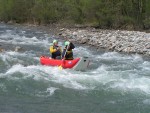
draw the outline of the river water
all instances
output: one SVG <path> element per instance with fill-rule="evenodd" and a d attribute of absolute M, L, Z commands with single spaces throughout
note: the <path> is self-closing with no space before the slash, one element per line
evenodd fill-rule
<path fill-rule="evenodd" d="M 76 45 L 74 52 L 74 57 L 86 56 L 90 57 L 91 61 L 89 68 L 84 72 L 69 70 L 59 70 L 58 67 L 42 66 L 39 62 L 39 57 L 42 55 L 49 55 L 49 46 L 53 43 L 51 43 L 56 37 L 51 34 L 39 29 L 33 28 L 16 26 L 10 25 L 0 24 L 0 48 L 5 48 L 4 52 L 0 53 L 0 113 L 148 113 L 150 110 L 150 58 L 144 58 L 139 55 L 131 55 L 123 54 L 115 52 L 107 52 L 101 51 L 98 52 L 90 47 L 86 46 Z M 63 46 L 64 42 L 61 38 L 59 44 Z M 20 51 L 14 51 L 16 47 L 21 47 Z"/>

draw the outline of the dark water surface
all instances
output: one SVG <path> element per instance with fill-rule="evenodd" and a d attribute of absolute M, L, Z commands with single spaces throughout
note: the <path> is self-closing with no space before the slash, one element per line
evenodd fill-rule
<path fill-rule="evenodd" d="M 31 28 L 19 27 L 10 25 L 0 24 L 0 48 L 5 48 L 5 52 L 0 53 L 0 113 L 149 113 L 150 111 L 150 62 L 149 58 L 144 58 L 139 55 L 126 55 L 115 52 L 97 52 L 88 47 L 77 46 L 74 51 L 75 57 L 86 56 L 90 57 L 91 61 L 90 66 L 88 70 L 84 72 L 80 72 L 71 70 L 59 70 L 58 67 L 49 67 L 40 65 L 39 60 L 40 55 L 49 55 L 49 47 L 52 41 L 55 37 L 54 36 L 43 31 L 35 28 Z M 17 46 L 22 48 L 17 52 L 14 51 Z M 59 44 L 63 46 L 64 42 L 60 40 Z"/>

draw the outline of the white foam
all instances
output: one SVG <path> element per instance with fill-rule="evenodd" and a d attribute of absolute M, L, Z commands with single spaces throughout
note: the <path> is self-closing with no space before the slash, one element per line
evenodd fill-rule
<path fill-rule="evenodd" d="M 7 92 L 7 89 L 5 85 L 1 83 L 0 84 L 0 90 L 4 91 L 2 92 Z"/>
<path fill-rule="evenodd" d="M 6 73 L 6 75 L 15 73 L 16 72 L 21 72 L 19 71 L 23 72 L 23 66 L 20 64 L 19 64 L 12 66 Z"/>
<path fill-rule="evenodd" d="M 21 53 L 13 51 L 6 51 L 2 53 L 1 52 L 0 57 L 2 60 L 6 65 L 6 67 L 7 65 L 9 69 L 10 67 L 10 66 L 16 63 L 19 64 L 26 64 L 26 60 L 25 62 L 24 59 L 33 59 L 39 61 L 39 58 L 35 57 L 36 55 L 32 53 L 28 52 Z"/>
<path fill-rule="evenodd" d="M 150 94 L 150 86 L 149 88 L 150 84 L 150 78 L 148 77 L 142 77 L 136 78 L 135 76 L 127 79 L 120 78 L 122 79 L 115 80 L 117 81 L 115 82 L 111 85 L 111 88 L 118 88 L 125 91 L 131 90 L 134 91 L 139 90 L 143 92 L 143 93 Z"/>
<path fill-rule="evenodd" d="M 106 86 L 106 88 L 118 89 L 123 91 L 138 90 L 139 90 L 147 94 L 149 94 L 150 92 L 150 87 L 149 89 L 150 83 L 150 79 L 147 75 L 147 77 L 139 75 L 137 74 L 139 73 L 138 70 L 129 70 L 119 71 L 109 70 L 109 68 L 113 68 L 107 65 L 103 64 L 96 69 L 91 70 L 86 72 L 79 72 L 68 70 L 59 70 L 58 67 L 43 66 L 39 65 L 34 65 L 26 66 L 19 64 L 15 64 L 17 65 L 13 65 L 8 71 L 2 75 L 7 76 L 9 77 L 7 78 L 14 79 L 25 79 L 29 77 L 35 78 L 33 79 L 36 80 L 40 80 L 42 79 L 48 81 L 54 82 L 60 84 L 65 87 L 79 90 L 89 90 L 98 89 L 104 86 Z M 138 66 L 143 66 L 143 71 L 146 71 L 144 70 L 149 69 L 150 62 L 146 61 L 144 61 L 138 56 L 130 56 L 126 58 L 128 59 L 130 58 L 131 60 L 138 59 L 139 61 L 143 61 L 143 63 L 141 64 L 135 64 Z M 22 53 L 24 54 L 21 54 L 17 52 L 9 52 L 5 53 L 13 56 L 20 55 L 26 56 L 28 54 Z M 18 78 L 11 76 L 12 75 L 17 72 L 19 72 L 23 74 L 23 76 Z M 109 56 L 109 53 L 105 53 L 105 55 L 104 54 L 100 57 L 104 56 Z M 117 53 L 110 53 L 113 57 L 113 54 L 119 54 Z M 117 57 L 121 57 L 120 60 L 122 57 L 122 55 Z M 128 67 L 128 63 L 124 65 L 126 66 L 127 65 Z"/>
<path fill-rule="evenodd" d="M 49 46 L 49 42 L 48 39 L 45 39 L 41 40 L 36 37 L 37 36 L 31 37 L 21 36 L 17 34 L 13 34 L 13 32 L 7 32 L 9 33 L 4 33 L 0 35 L 0 41 L 4 43 L 18 45 L 16 44 L 25 45 L 38 45 L 42 46 L 46 47 L 44 46 L 48 47 Z"/>
<path fill-rule="evenodd" d="M 48 88 L 44 91 L 36 91 L 34 96 L 41 97 L 48 97 L 54 95 L 56 90 L 59 90 L 59 88 L 54 87 L 50 87 Z"/>
<path fill-rule="evenodd" d="M 147 105 L 150 105 L 150 99 L 147 99 L 143 100 L 143 103 Z"/>
<path fill-rule="evenodd" d="M 0 57 L 9 67 L 6 72 L 0 74 L 1 77 L 6 77 L 13 80 L 26 79 L 30 77 L 37 81 L 42 79 L 42 80 L 59 84 L 66 88 L 69 88 L 77 90 L 98 90 L 102 88 L 107 89 L 117 90 L 124 91 L 141 91 L 141 92 L 146 94 L 150 94 L 150 78 L 148 74 L 149 74 L 150 68 L 150 62 L 148 61 L 144 61 L 142 57 L 139 55 L 126 55 L 115 52 L 106 52 L 103 54 L 93 54 L 92 51 L 91 51 L 84 47 L 77 47 L 72 51 L 74 51 L 74 55 L 78 57 L 81 56 L 87 56 L 91 58 L 94 62 L 90 63 L 93 65 L 98 65 L 96 68 L 92 69 L 88 69 L 87 72 L 80 72 L 69 70 L 59 70 L 58 67 L 43 66 L 38 64 L 26 65 L 24 65 L 25 61 L 21 60 L 20 57 L 23 58 L 32 59 L 39 60 L 39 57 L 35 55 L 37 54 L 35 52 L 31 53 L 27 51 L 23 53 L 8 51 L 4 53 L 0 54 Z M 31 45 L 35 45 L 39 47 L 43 47 L 48 48 L 52 44 L 49 40 L 49 38 L 52 39 L 55 37 L 49 37 L 48 34 L 44 34 L 44 38 L 42 37 L 35 36 L 29 37 L 25 36 L 21 36 L 17 34 L 13 31 L 7 30 L 8 31 L 0 35 L 0 41 L 6 43 L 14 44 Z M 48 87 L 45 92 L 49 93 L 49 95 L 53 95 L 57 89 L 58 88 L 52 87 Z M 15 73 L 21 73 L 21 77 L 15 76 Z M 18 63 L 16 64 L 10 64 L 12 61 Z M 63 42 L 60 42 L 60 45 L 63 45 Z M 122 33 L 127 32 L 129 31 L 122 31 Z M 23 30 L 22 33 L 26 33 Z M 139 33 L 136 34 L 140 35 Z M 114 70 L 117 69 L 119 70 Z"/>
<path fill-rule="evenodd" d="M 55 92 L 55 91 L 59 89 L 60 88 L 51 87 L 47 88 L 47 89 L 46 93 L 47 91 L 50 95 L 51 97 Z"/>

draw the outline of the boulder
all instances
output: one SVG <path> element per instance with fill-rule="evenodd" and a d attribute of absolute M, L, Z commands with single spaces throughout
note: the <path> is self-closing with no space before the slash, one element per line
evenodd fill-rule
<path fill-rule="evenodd" d="M 0 52 L 4 52 L 4 49 L 2 48 L 0 48 Z"/>

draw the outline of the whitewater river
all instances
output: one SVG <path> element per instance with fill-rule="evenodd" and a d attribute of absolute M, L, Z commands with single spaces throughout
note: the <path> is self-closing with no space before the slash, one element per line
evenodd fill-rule
<path fill-rule="evenodd" d="M 75 71 L 71 70 L 59 70 L 58 67 L 54 67 L 42 66 L 39 62 L 39 57 L 42 55 L 49 55 L 49 47 L 52 43 L 52 40 L 56 37 L 51 34 L 39 29 L 27 27 L 19 27 L 10 25 L 0 24 L 0 48 L 5 48 L 5 51 L 0 53 L 0 113 L 149 113 L 150 111 L 150 58 L 145 58 L 139 55 L 131 55 L 123 54 L 115 52 L 107 52 L 101 51 L 98 52 L 92 48 L 87 46 L 76 45 L 74 52 L 75 57 L 86 56 L 90 57 L 91 61 L 89 68 L 84 72 Z M 20 51 L 14 51 L 16 47 L 21 47 Z M 63 46 L 64 42 L 63 40 L 59 40 L 60 42 L 59 44 Z"/>

